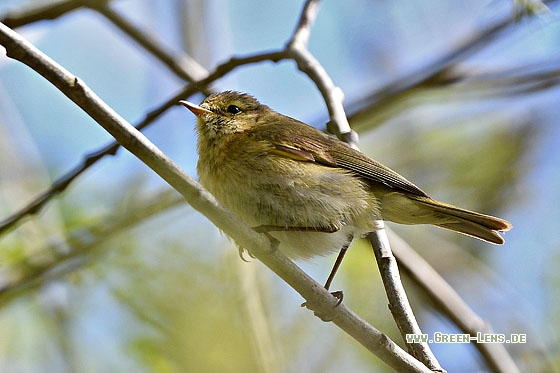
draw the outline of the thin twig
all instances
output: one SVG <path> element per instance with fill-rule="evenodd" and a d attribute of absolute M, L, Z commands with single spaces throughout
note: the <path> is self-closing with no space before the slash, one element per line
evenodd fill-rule
<path fill-rule="evenodd" d="M 99 4 L 108 2 L 110 0 L 66 0 L 47 4 L 21 11 L 11 11 L 4 15 L 4 18 L 0 20 L 2 23 L 11 28 L 16 28 L 39 21 L 46 20 L 53 20 L 82 7 L 86 7 L 93 3 Z"/>
<path fill-rule="evenodd" d="M 473 94 L 476 98 L 492 96 L 499 93 L 501 97 L 521 95 L 541 91 L 548 89 L 557 87 L 560 81 L 560 59 L 553 60 L 539 61 L 539 62 L 502 70 L 498 72 L 484 72 L 467 75 L 463 75 L 460 81 L 451 88 L 452 93 L 457 92 L 458 97 Z"/>
<path fill-rule="evenodd" d="M 311 32 L 311 29 L 317 15 L 320 0 L 307 0 L 304 6 L 299 19 L 289 43 L 295 45 L 295 48 L 302 49 L 306 49 Z"/>
<path fill-rule="evenodd" d="M 23 62 L 48 80 L 103 127 L 124 147 L 145 163 L 184 197 L 192 207 L 201 212 L 219 228 L 248 250 L 284 280 L 306 299 L 308 305 L 320 316 L 329 318 L 369 350 L 397 371 L 410 372 L 428 372 L 425 366 L 406 353 L 386 336 L 361 319 L 343 304 L 337 306 L 338 300 L 311 278 L 278 250 L 270 250 L 268 239 L 242 223 L 230 212 L 218 204 L 216 200 L 193 179 L 185 173 L 146 138 L 117 114 L 80 80 L 38 50 L 27 41 L 4 25 L 0 23 L 0 43 L 6 48 L 8 56 Z"/>

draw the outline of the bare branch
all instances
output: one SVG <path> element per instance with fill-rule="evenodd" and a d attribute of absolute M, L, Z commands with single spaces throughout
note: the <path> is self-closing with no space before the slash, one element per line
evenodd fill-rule
<path fill-rule="evenodd" d="M 355 149 L 358 149 L 358 135 L 351 128 L 348 122 L 342 102 L 344 97 L 342 90 L 336 86 L 326 71 L 310 52 L 308 51 L 307 46 L 311 27 L 318 11 L 319 0 L 308 0 L 305 5 L 301 16 L 295 31 L 291 39 L 287 44 L 285 49 L 290 58 L 294 59 L 299 69 L 303 72 L 315 83 L 323 98 L 327 107 L 331 120 L 329 123 L 328 130 L 336 135 Z"/>
<path fill-rule="evenodd" d="M 17 223 L 27 216 L 30 215 L 38 214 L 41 210 L 52 198 L 61 193 L 82 173 L 106 155 L 115 155 L 119 147 L 118 143 L 114 142 L 90 155 L 86 156 L 82 163 L 55 181 L 48 190 L 45 191 L 24 207 L 0 222 L 0 235 L 15 227 Z"/>
<path fill-rule="evenodd" d="M 438 308 L 464 332 L 474 336 L 478 333 L 486 334 L 493 333 L 490 325 L 478 316 L 464 301 L 450 285 L 415 251 L 401 238 L 390 230 L 390 238 L 393 245 L 393 250 L 401 266 L 411 277 L 428 295 Z M 519 370 L 501 343 L 476 343 L 475 345 L 484 358 L 491 370 L 495 372 L 518 372 Z"/>
<path fill-rule="evenodd" d="M 378 229 L 369 235 L 369 239 L 372 245 L 389 302 L 389 308 L 405 342 L 407 345 L 409 352 L 433 371 L 444 371 L 426 342 L 420 343 L 407 343 L 406 334 L 423 334 L 416 320 L 400 278 L 398 266 L 390 246 L 383 222 L 377 221 Z"/>
<path fill-rule="evenodd" d="M 1 21 L 2 23 L 11 28 L 15 28 L 39 21 L 50 19 L 55 19 L 79 8 L 88 6 L 93 3 L 105 3 L 110 0 L 66 0 L 52 3 L 48 3 L 42 6 L 21 11 L 11 11 L 7 13 Z"/>
<path fill-rule="evenodd" d="M 318 12 L 319 2 L 321 0 L 308 0 L 305 4 L 296 27 L 289 43 L 293 45 L 298 49 L 306 49 L 307 45 L 311 32 L 311 28 L 314 22 Z"/>
<path fill-rule="evenodd" d="M 453 88 L 460 95 L 468 95 L 475 91 L 478 98 L 482 93 L 483 97 L 499 94 L 503 97 L 507 95 L 512 96 L 537 92 L 556 87 L 560 84 L 560 59 L 548 60 L 507 69 L 477 73 L 463 74 L 460 80 Z"/>

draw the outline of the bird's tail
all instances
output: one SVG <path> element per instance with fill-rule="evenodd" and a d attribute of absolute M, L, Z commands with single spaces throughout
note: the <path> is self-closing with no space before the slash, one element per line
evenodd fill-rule
<path fill-rule="evenodd" d="M 430 224 L 471 236 L 495 244 L 502 244 L 505 242 L 500 233 L 510 230 L 513 227 L 511 223 L 503 219 L 459 208 L 455 206 L 443 203 L 424 196 L 408 195 L 399 194 L 397 199 L 391 198 L 382 204 L 382 216 L 388 215 L 388 220 L 403 224 Z M 396 205 L 399 213 L 394 213 L 388 210 L 394 210 Z M 403 198 L 407 198 L 408 202 L 404 203 Z M 407 213 L 403 214 L 403 210 L 407 210 Z"/>

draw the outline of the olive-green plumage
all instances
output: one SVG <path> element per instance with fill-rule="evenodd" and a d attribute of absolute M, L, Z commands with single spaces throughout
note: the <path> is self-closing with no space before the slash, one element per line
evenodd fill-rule
<path fill-rule="evenodd" d="M 202 184 L 225 206 L 249 226 L 269 226 L 271 235 L 280 240 L 280 249 L 290 256 L 307 258 L 332 252 L 347 244 L 356 236 L 361 236 L 375 229 L 374 221 L 381 219 L 404 224 L 432 224 L 497 244 L 505 242 L 499 233 L 510 229 L 512 224 L 502 219 L 465 210 L 433 200 L 419 188 L 400 175 L 341 142 L 304 123 L 275 112 L 249 95 L 231 91 L 208 96 L 199 106 L 185 101 L 181 102 L 198 117 L 197 131 L 199 159 L 197 169 Z"/>

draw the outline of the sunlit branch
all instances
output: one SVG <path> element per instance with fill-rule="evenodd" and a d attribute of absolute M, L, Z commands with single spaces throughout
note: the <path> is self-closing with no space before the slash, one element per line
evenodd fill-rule
<path fill-rule="evenodd" d="M 475 337 L 478 333 L 487 334 L 492 333 L 491 326 L 477 315 L 447 282 L 443 279 L 440 274 L 401 238 L 393 232 L 389 231 L 393 249 L 401 267 L 428 295 L 437 308 L 453 321 L 463 332 Z M 503 344 L 497 343 L 475 343 L 476 347 L 482 355 L 492 371 L 501 372 L 515 372 L 519 371 L 514 362 L 507 352 Z"/>

